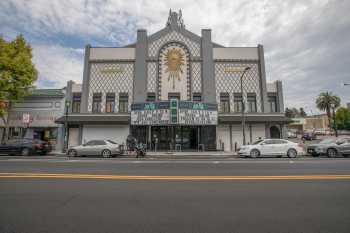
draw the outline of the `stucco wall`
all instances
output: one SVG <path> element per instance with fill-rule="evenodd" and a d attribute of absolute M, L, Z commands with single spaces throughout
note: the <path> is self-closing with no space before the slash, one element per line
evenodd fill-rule
<path fill-rule="evenodd" d="M 90 51 L 90 60 L 131 60 L 135 59 L 135 48 L 91 48 Z"/>
<path fill-rule="evenodd" d="M 259 59 L 258 54 L 258 48 L 256 47 L 241 47 L 243 48 L 238 47 L 235 47 L 231 48 L 213 48 L 213 58 L 219 60 L 257 60 Z"/>

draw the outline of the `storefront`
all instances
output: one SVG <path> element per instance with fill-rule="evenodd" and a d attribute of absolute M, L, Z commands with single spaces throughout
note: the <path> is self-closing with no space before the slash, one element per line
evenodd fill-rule
<path fill-rule="evenodd" d="M 64 100 L 65 94 L 63 89 L 34 89 L 31 94 L 25 97 L 23 101 L 14 104 L 9 112 L 8 119 L 9 117 L 8 124 L 9 128 L 8 139 L 26 138 L 33 139 L 37 139 L 47 141 L 52 145 L 53 150 L 61 150 L 63 146 L 63 141 L 64 127 L 60 124 L 56 124 L 54 121 L 62 115 L 64 110 Z"/>

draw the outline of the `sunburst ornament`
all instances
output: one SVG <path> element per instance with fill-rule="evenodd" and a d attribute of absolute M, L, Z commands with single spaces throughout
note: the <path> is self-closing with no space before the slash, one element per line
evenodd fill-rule
<path fill-rule="evenodd" d="M 167 65 L 166 72 L 169 72 L 168 81 L 172 80 L 173 84 L 173 89 L 175 89 L 175 82 L 176 78 L 179 82 L 181 79 L 180 74 L 184 73 L 183 72 L 182 67 L 184 64 L 184 57 L 180 50 L 180 49 L 173 48 L 168 50 L 165 56 L 166 61 L 165 62 L 166 67 Z"/>

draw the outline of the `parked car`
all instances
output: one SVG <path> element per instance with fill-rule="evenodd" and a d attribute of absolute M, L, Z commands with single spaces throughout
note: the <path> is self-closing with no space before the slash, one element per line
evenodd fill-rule
<path fill-rule="evenodd" d="M 316 138 L 316 134 L 315 134 L 312 132 L 304 132 L 301 138 L 303 140 L 309 140 L 307 141 L 315 140 Z"/>
<path fill-rule="evenodd" d="M 77 146 L 70 147 L 67 151 L 68 156 L 93 156 L 91 155 L 98 156 L 102 156 L 106 158 L 118 155 L 122 154 L 121 153 L 121 146 L 117 143 L 111 140 L 91 140 L 84 144 Z"/>
<path fill-rule="evenodd" d="M 23 155 L 23 156 L 39 154 L 40 155 L 45 155 L 49 152 L 51 151 L 51 147 L 48 142 L 36 139 L 12 139 L 14 140 L 9 140 L 6 142 L 0 145 L 0 154 L 15 155 Z"/>
<path fill-rule="evenodd" d="M 334 138 L 327 138 L 316 144 L 309 145 L 307 148 L 307 152 L 313 156 L 327 155 L 329 157 L 335 157 L 338 155 L 342 155 L 347 158 L 350 154 L 350 138 L 338 138 L 340 139 Z"/>
<path fill-rule="evenodd" d="M 294 158 L 298 156 L 298 155 L 302 155 L 304 152 L 302 145 L 288 140 L 282 139 L 265 139 L 263 140 L 259 140 L 254 143 L 250 145 L 241 146 L 238 152 L 239 156 L 250 157 L 254 158 L 266 155 L 270 156 L 274 155 L 278 157 L 283 157 L 281 156 L 286 155 L 290 158 Z"/>

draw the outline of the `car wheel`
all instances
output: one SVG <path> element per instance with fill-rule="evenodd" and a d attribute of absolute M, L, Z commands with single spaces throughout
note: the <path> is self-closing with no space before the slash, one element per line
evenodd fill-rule
<path fill-rule="evenodd" d="M 294 149 L 289 149 L 287 153 L 287 156 L 290 158 L 296 158 L 297 156 L 297 151 Z"/>
<path fill-rule="evenodd" d="M 343 154 L 343 157 L 347 158 L 348 156 L 349 158 L 349 154 Z"/>
<path fill-rule="evenodd" d="M 102 151 L 102 155 L 104 158 L 108 158 L 111 157 L 111 151 L 106 149 Z"/>
<path fill-rule="evenodd" d="M 314 153 L 310 154 L 314 157 L 319 157 L 319 154 Z"/>
<path fill-rule="evenodd" d="M 335 149 L 331 148 L 327 150 L 327 156 L 331 158 L 333 158 L 337 156 L 337 151 Z"/>
<path fill-rule="evenodd" d="M 252 158 L 256 158 L 260 156 L 260 151 L 256 149 L 254 149 L 250 151 L 250 157 Z"/>
<path fill-rule="evenodd" d="M 73 157 L 77 156 L 77 151 L 73 149 L 72 149 L 68 151 L 68 155 L 69 157 Z"/>
<path fill-rule="evenodd" d="M 28 148 L 23 148 L 21 151 L 21 155 L 24 156 L 29 156 L 30 154 L 30 149 Z"/>

